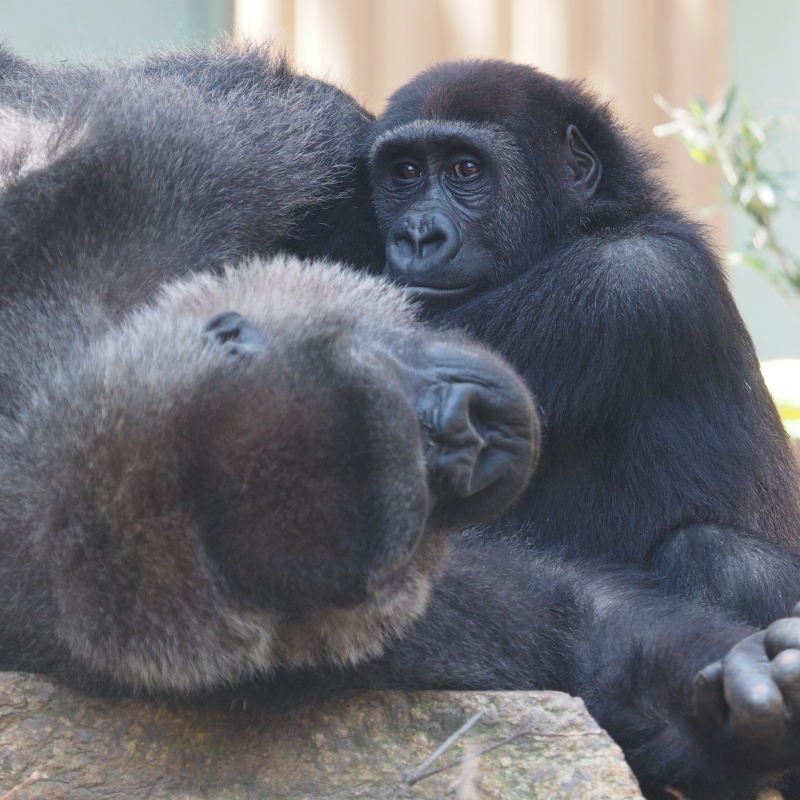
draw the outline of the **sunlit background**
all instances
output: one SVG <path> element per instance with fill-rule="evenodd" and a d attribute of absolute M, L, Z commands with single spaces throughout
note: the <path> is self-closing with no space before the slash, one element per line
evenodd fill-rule
<path fill-rule="evenodd" d="M 391 92 L 428 65 L 444 59 L 490 57 L 511 59 L 540 67 L 559 76 L 586 78 L 663 157 L 670 187 L 693 214 L 715 202 L 719 173 L 691 161 L 677 141 L 653 138 L 652 127 L 667 119 L 652 99 L 657 92 L 679 107 L 698 94 L 710 98 L 735 80 L 753 105 L 768 112 L 794 115 L 800 121 L 800 3 L 792 0 L 461 0 L 0 0 L 0 36 L 19 54 L 40 61 L 126 58 L 148 51 L 231 36 L 241 41 L 275 41 L 290 54 L 298 68 L 341 85 L 377 113 Z M 763 359 L 800 357 L 800 299 L 778 292 L 764 278 L 743 267 L 733 267 L 732 276 L 735 294 Z M 777 141 L 773 158 L 800 187 L 800 129 L 794 124 Z M 746 225 L 720 213 L 708 218 L 720 248 L 736 248 L 747 235 Z M 780 222 L 780 235 L 786 246 L 800 253 L 800 217 L 788 212 Z"/>

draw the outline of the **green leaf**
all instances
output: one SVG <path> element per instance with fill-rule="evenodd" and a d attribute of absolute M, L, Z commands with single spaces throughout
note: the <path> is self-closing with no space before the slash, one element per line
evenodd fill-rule
<path fill-rule="evenodd" d="M 787 184 L 787 179 L 794 178 L 790 173 L 767 171 L 761 163 L 762 153 L 772 138 L 786 126 L 796 124 L 792 118 L 785 116 L 762 117 L 741 99 L 736 85 L 731 85 L 721 98 L 708 105 L 702 97 L 690 98 L 686 109 L 673 107 L 659 94 L 653 99 L 671 120 L 653 128 L 656 136 L 670 136 L 682 142 L 693 160 L 719 169 L 721 173 L 720 192 L 724 204 L 745 215 L 752 225 L 750 242 L 746 249 L 728 254 L 728 262 L 744 265 L 761 272 L 782 290 L 800 292 L 800 258 L 782 247 L 776 235 L 776 219 L 785 203 L 792 209 L 800 206 L 800 194 Z"/>

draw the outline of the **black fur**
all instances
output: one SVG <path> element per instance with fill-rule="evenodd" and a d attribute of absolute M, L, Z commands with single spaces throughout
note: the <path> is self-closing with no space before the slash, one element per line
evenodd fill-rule
<path fill-rule="evenodd" d="M 374 127 L 367 144 L 379 222 L 387 243 L 387 273 L 414 288 L 438 326 L 464 328 L 499 350 L 523 376 L 537 398 L 544 425 L 541 461 L 528 490 L 505 518 L 503 530 L 524 528 L 531 541 L 569 556 L 643 566 L 658 574 L 667 590 L 731 611 L 760 626 L 788 612 L 800 597 L 800 483 L 791 447 L 762 379 L 752 344 L 733 302 L 720 263 L 704 239 L 702 230 L 674 207 L 667 191 L 652 175 L 653 158 L 626 135 L 609 110 L 579 84 L 558 80 L 526 66 L 481 61 L 443 64 L 422 74 L 395 94 Z M 458 177 L 464 164 L 474 173 L 478 163 L 481 173 Z"/>
<path fill-rule="evenodd" d="M 527 481 L 537 446 L 536 416 L 521 382 L 502 361 L 468 339 L 422 326 L 399 290 L 377 280 L 272 254 L 279 245 L 312 251 L 324 245 L 319 226 L 359 213 L 360 201 L 343 193 L 361 178 L 349 168 L 369 120 L 351 99 L 327 85 L 294 75 L 259 51 L 172 55 L 110 70 L 38 70 L 6 57 L 0 97 L 0 330 L 3 409 L 0 425 L 0 659 L 3 668 L 44 670 L 88 690 L 191 695 L 260 678 L 272 693 L 300 683 L 304 667 L 329 685 L 561 689 L 581 695 L 627 753 L 649 797 L 666 799 L 669 784 L 696 798 L 746 798 L 800 763 L 800 619 L 781 621 L 765 636 L 717 614 L 666 596 L 643 575 L 537 555 L 528 544 L 447 530 L 501 511 Z"/>

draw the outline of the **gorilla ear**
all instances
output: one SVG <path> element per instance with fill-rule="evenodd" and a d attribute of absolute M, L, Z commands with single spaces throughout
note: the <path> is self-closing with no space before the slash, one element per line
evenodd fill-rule
<path fill-rule="evenodd" d="M 586 198 L 593 195 L 599 184 L 602 174 L 602 164 L 579 130 L 575 125 L 570 124 L 567 129 L 563 145 L 563 149 L 565 161 L 573 176 L 572 188 L 579 194 Z"/>
<path fill-rule="evenodd" d="M 242 315 L 234 311 L 226 311 L 216 315 L 205 325 L 204 332 L 207 340 L 218 346 L 223 346 L 231 355 L 238 355 L 255 352 L 263 347 L 264 342 L 258 331 Z"/>

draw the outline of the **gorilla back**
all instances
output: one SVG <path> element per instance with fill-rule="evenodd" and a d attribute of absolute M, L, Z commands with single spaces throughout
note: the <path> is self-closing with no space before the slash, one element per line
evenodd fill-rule
<path fill-rule="evenodd" d="M 670 590 L 734 611 L 761 625 L 790 610 L 800 595 L 800 483 L 793 453 L 760 373 L 751 340 L 736 309 L 720 264 L 696 226 L 677 210 L 651 172 L 653 159 L 629 138 L 607 109 L 576 83 L 561 81 L 528 67 L 495 61 L 440 64 L 397 91 L 370 135 L 368 146 L 378 219 L 386 241 L 386 272 L 422 298 L 437 325 L 463 327 L 501 351 L 526 380 L 541 408 L 544 427 L 541 462 L 527 491 L 507 516 L 505 528 L 525 528 L 532 541 L 570 555 L 647 566 Z"/>
<path fill-rule="evenodd" d="M 351 177 L 353 155 L 371 119 L 352 98 L 330 85 L 295 74 L 279 59 L 269 59 L 265 50 L 240 53 L 225 51 L 175 54 L 109 69 L 81 68 L 40 69 L 4 55 L 0 77 L 0 283 L 0 343 L 4 352 L 0 408 L 10 415 L 29 393 L 30 363 L 59 351 L 58 331 L 69 331 L 63 348 L 73 349 L 77 335 L 91 338 L 127 310 L 152 297 L 163 281 L 202 270 L 217 270 L 250 254 L 272 255 L 309 206 L 342 196 Z M 41 308 L 49 301 L 51 315 L 60 319 L 43 327 L 40 318 L 27 312 L 31 301 Z"/>

